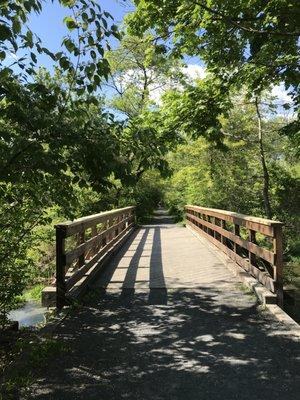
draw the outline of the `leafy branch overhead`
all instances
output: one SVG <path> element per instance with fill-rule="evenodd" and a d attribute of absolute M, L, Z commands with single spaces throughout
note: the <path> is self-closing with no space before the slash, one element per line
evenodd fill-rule
<path fill-rule="evenodd" d="M 299 0 L 271 0 L 267 2 L 259 0 L 247 2 L 243 0 L 229 1 L 218 0 L 204 1 L 175 0 L 171 2 L 167 0 L 138 0 L 134 2 L 138 10 L 128 16 L 127 21 L 132 32 L 141 35 L 149 29 L 154 29 L 158 43 L 165 43 L 176 56 L 191 55 L 200 56 L 210 70 L 223 79 L 235 85 L 242 85 L 247 83 L 252 90 L 257 92 L 271 84 L 283 82 L 294 98 L 295 103 L 299 103 L 299 95 L 297 91 L 297 85 L 300 79 L 298 38 L 300 33 L 299 24 Z"/>
<path fill-rule="evenodd" d="M 2 77 L 16 67 L 20 68 L 24 77 L 33 76 L 38 65 L 38 54 L 47 54 L 53 61 L 67 76 L 71 76 L 73 80 L 73 87 L 79 95 L 86 91 L 91 93 L 100 86 L 103 78 L 108 79 L 109 65 L 104 55 L 105 51 L 110 48 L 109 37 L 120 39 L 121 35 L 117 27 L 113 22 L 111 14 L 103 10 L 96 0 L 76 0 L 72 1 L 60 0 L 60 5 L 69 10 L 70 14 L 63 21 L 66 27 L 66 35 L 62 42 L 62 51 L 55 52 L 44 46 L 40 38 L 27 26 L 30 13 L 42 14 L 43 8 L 43 2 L 36 0 L 27 0 L 16 2 L 12 0 L 5 3 L 1 8 L 2 18 L 0 22 L 0 59 L 4 62 L 6 67 L 1 70 Z M 12 54 L 14 61 L 9 63 Z"/>

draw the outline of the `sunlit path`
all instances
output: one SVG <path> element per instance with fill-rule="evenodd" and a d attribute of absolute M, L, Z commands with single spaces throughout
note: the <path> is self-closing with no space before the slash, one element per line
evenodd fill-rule
<path fill-rule="evenodd" d="M 56 336 L 65 342 L 70 349 L 58 362 L 54 361 L 47 365 L 32 388 L 30 399 L 150 399 L 210 399 L 296 399 L 300 383 L 296 374 L 299 367 L 299 341 L 269 314 L 258 310 L 255 297 L 244 292 L 239 284 L 212 250 L 205 238 L 200 240 L 187 229 L 173 224 L 170 218 L 160 212 L 151 224 L 143 226 L 133 234 L 107 267 L 86 297 L 84 305 L 66 318 L 57 329 Z"/>

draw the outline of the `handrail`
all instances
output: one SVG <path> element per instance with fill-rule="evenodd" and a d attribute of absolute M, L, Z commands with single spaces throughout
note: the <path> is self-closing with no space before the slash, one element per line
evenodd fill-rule
<path fill-rule="evenodd" d="M 56 306 L 59 310 L 67 303 L 66 298 L 68 293 L 76 284 L 80 283 L 81 279 L 102 259 L 116 243 L 128 234 L 135 224 L 135 207 L 132 206 L 100 213 L 77 219 L 73 221 L 68 221 L 55 225 L 56 231 Z M 69 240 L 72 249 L 66 250 L 66 240 Z"/>
<path fill-rule="evenodd" d="M 283 298 L 283 265 L 282 258 L 283 254 L 282 235 L 282 222 L 245 215 L 224 210 L 201 207 L 193 205 L 185 205 L 187 225 L 204 236 L 225 253 L 234 261 L 258 280 L 270 290 L 277 295 L 279 304 L 282 304 Z M 265 241 L 270 242 L 270 249 L 265 247 L 259 243 L 258 233 Z M 241 229 L 245 230 L 243 238 L 241 233 Z M 229 224 L 232 224 L 232 230 L 230 230 Z"/>

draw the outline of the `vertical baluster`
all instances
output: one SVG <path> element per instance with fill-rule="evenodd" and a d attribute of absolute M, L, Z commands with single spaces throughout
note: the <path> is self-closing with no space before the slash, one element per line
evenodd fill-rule
<path fill-rule="evenodd" d="M 98 249 L 98 245 L 95 243 L 91 251 L 91 257 L 93 257 L 96 253 L 97 255 Z M 92 237 L 93 237 L 97 236 L 98 232 L 97 230 L 97 226 L 95 224 L 91 229 L 92 233 Z"/>
<path fill-rule="evenodd" d="M 278 302 L 279 306 L 283 307 L 283 244 L 282 229 L 282 225 L 275 225 L 274 228 L 273 246 L 274 258 L 275 256 L 273 269 L 274 273 L 274 280 L 276 284 L 276 290 Z"/>
<path fill-rule="evenodd" d="M 240 226 L 238 224 L 234 224 L 234 234 L 238 236 L 240 236 Z M 234 241 L 234 252 L 237 253 L 239 252 L 238 246 Z"/>
<path fill-rule="evenodd" d="M 206 231 L 207 233 L 207 228 L 205 224 L 203 229 L 205 233 Z M 203 220 L 206 221 L 206 214 L 203 214 Z"/>
<path fill-rule="evenodd" d="M 65 305 L 66 301 L 65 297 L 66 293 L 65 275 L 66 271 L 65 243 L 65 238 L 66 236 L 65 231 L 61 226 L 56 226 L 56 306 L 59 310 Z"/>
<path fill-rule="evenodd" d="M 256 244 L 256 232 L 254 230 L 250 229 L 249 230 L 249 241 L 252 243 Z M 256 258 L 255 254 L 251 253 L 251 251 L 249 251 L 249 258 L 250 264 L 255 265 L 256 265 Z"/>
<path fill-rule="evenodd" d="M 103 222 L 102 225 L 102 230 L 105 231 L 107 230 L 108 226 L 108 222 L 107 220 Z M 105 234 L 102 239 L 102 247 L 104 247 L 107 243 L 107 235 Z"/>
<path fill-rule="evenodd" d="M 224 245 L 226 245 L 226 237 L 221 234 L 221 243 Z M 225 220 L 221 220 L 221 227 L 222 229 L 226 229 L 226 222 Z"/>
<path fill-rule="evenodd" d="M 85 232 L 84 230 L 78 233 L 77 247 L 85 242 Z M 85 261 L 85 253 L 84 253 L 80 255 L 78 261 L 78 268 L 80 268 L 84 265 Z"/>
<path fill-rule="evenodd" d="M 212 217 L 212 222 L 215 227 L 217 224 L 217 220 L 219 220 L 215 217 Z M 217 233 L 215 229 L 213 231 L 213 236 L 216 240 L 217 236 Z"/>

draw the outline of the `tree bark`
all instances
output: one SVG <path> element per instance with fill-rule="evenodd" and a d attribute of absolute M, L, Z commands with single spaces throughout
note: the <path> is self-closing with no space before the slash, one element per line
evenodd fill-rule
<path fill-rule="evenodd" d="M 262 167 L 263 175 L 263 196 L 265 213 L 267 217 L 267 218 L 271 219 L 272 217 L 272 210 L 270 202 L 270 196 L 269 192 L 270 184 L 270 179 L 268 170 L 266 162 L 264 147 L 263 140 L 262 121 L 261 114 L 259 108 L 259 100 L 257 96 L 255 99 L 255 104 L 258 121 L 258 138 L 260 154 L 260 158 Z"/>

